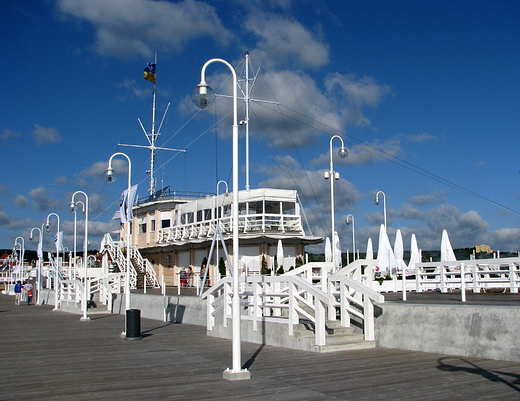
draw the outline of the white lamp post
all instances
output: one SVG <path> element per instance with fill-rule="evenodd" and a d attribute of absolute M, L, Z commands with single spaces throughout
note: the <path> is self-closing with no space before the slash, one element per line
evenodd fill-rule
<path fill-rule="evenodd" d="M 43 257 L 42 251 L 43 237 L 43 224 L 41 229 L 37 227 L 32 228 L 30 233 L 29 240 L 33 241 L 34 238 L 33 233 L 34 230 L 38 230 L 39 234 L 38 246 L 37 251 L 38 260 L 37 273 L 37 286 L 36 305 L 40 305 L 40 292 L 42 287 L 41 284 L 41 272 L 43 261 L 42 257 Z"/>
<path fill-rule="evenodd" d="M 72 277 L 75 279 L 76 275 L 76 271 L 77 243 L 77 210 L 76 205 L 80 204 L 82 207 L 82 213 L 85 214 L 85 206 L 84 202 L 80 201 L 75 201 L 77 202 L 71 204 L 70 211 L 74 212 L 74 232 L 73 251 L 74 269 L 72 273 Z"/>
<path fill-rule="evenodd" d="M 379 191 L 376 193 L 375 204 L 378 205 L 379 205 L 379 194 L 382 194 L 383 196 L 383 206 L 384 216 L 384 220 L 385 232 L 387 229 L 387 219 L 386 200 L 386 195 L 383 191 Z"/>
<path fill-rule="evenodd" d="M 59 309 L 59 276 L 60 269 L 59 264 L 59 255 L 61 242 L 60 233 L 60 218 L 58 214 L 54 213 L 50 213 L 47 217 L 45 225 L 47 233 L 51 232 L 50 231 L 50 223 L 49 221 L 51 216 L 55 216 L 57 219 L 57 226 L 55 242 L 56 253 L 55 266 L 54 284 L 55 298 L 55 302 L 54 311 Z"/>
<path fill-rule="evenodd" d="M 77 191 L 73 193 L 69 210 L 70 212 L 74 213 L 75 221 L 74 227 L 75 231 L 74 242 L 74 265 L 76 262 L 76 203 L 74 199 L 77 194 L 82 194 L 85 198 L 84 210 L 85 216 L 84 239 L 83 254 L 84 284 L 83 299 L 83 303 L 82 307 L 83 311 L 83 315 L 80 320 L 82 321 L 86 321 L 90 320 L 87 314 L 88 305 L 88 297 L 90 293 L 90 288 L 88 280 L 87 263 L 88 253 L 88 216 L 89 200 L 88 196 L 85 192 L 81 191 Z"/>
<path fill-rule="evenodd" d="M 334 244 L 335 223 L 334 200 L 334 180 L 339 180 L 340 174 L 334 171 L 333 162 L 332 144 L 334 138 L 338 138 L 341 142 L 341 147 L 338 152 L 338 154 L 341 158 L 345 158 L 348 154 L 348 152 L 344 145 L 343 139 L 338 135 L 333 135 L 330 140 L 330 170 L 324 172 L 324 178 L 326 179 L 333 178 L 330 180 L 331 196 L 331 239 Z M 336 269 L 336 256 L 334 251 L 332 254 L 332 258 L 334 269 Z"/>
<path fill-rule="evenodd" d="M 219 207 L 218 201 L 219 189 L 219 184 L 224 183 L 225 185 L 225 196 L 227 196 L 229 191 L 227 182 L 223 180 L 219 180 L 216 186 L 217 206 L 217 214 L 216 219 L 217 217 L 217 223 L 220 234 L 222 237 L 222 233 L 220 225 L 220 219 L 219 214 L 220 212 L 220 217 L 222 212 Z M 217 238 L 216 244 L 216 250 L 217 270 L 220 274 L 219 269 L 219 245 L 218 240 L 219 242 L 220 238 Z"/>
<path fill-rule="evenodd" d="M 348 214 L 346 218 L 346 224 L 349 225 L 350 225 L 350 218 L 352 221 L 352 238 L 353 256 L 353 261 L 357 260 L 356 259 L 356 253 L 355 234 L 355 220 L 353 215 L 352 214 Z"/>
<path fill-rule="evenodd" d="M 24 260 L 25 244 L 24 238 L 19 236 L 15 238 L 14 245 L 13 249 L 15 250 L 17 246 L 20 248 L 20 255 L 19 259 L 20 267 L 19 276 L 21 281 L 23 281 L 23 266 Z M 21 242 L 18 241 L 20 240 Z"/>
<path fill-rule="evenodd" d="M 125 305 L 126 311 L 130 310 L 131 303 L 130 302 L 130 259 L 131 237 L 131 222 L 127 220 L 126 225 L 126 268 L 125 291 Z M 105 178 L 108 183 L 113 183 L 116 179 L 117 176 L 115 172 L 112 167 L 112 161 L 115 156 L 122 156 L 126 158 L 128 162 L 128 185 L 127 190 L 129 195 L 131 191 L 131 174 L 132 169 L 131 164 L 131 160 L 127 154 L 121 152 L 117 152 L 112 155 L 109 160 L 108 167 Z M 127 208 L 126 213 L 127 217 L 131 215 L 132 206 L 132 202 L 129 201 L 125 203 Z M 126 329 L 126 322 L 125 324 L 125 331 Z"/>
<path fill-rule="evenodd" d="M 206 108 L 211 104 L 215 96 L 214 92 L 205 81 L 205 76 L 206 68 L 211 64 L 217 62 L 226 65 L 231 71 L 233 78 L 233 112 L 232 141 L 233 146 L 232 155 L 232 176 L 233 198 L 233 210 L 232 214 L 233 226 L 233 271 L 232 326 L 232 348 L 233 358 L 232 369 L 228 369 L 224 371 L 224 378 L 231 380 L 250 379 L 250 372 L 246 369 L 241 369 L 240 319 L 239 277 L 239 256 L 238 207 L 239 203 L 238 190 L 238 130 L 237 107 L 237 79 L 236 72 L 232 65 L 222 59 L 215 58 L 207 61 L 203 66 L 201 72 L 201 79 L 199 84 L 193 92 L 192 99 L 198 108 Z"/>

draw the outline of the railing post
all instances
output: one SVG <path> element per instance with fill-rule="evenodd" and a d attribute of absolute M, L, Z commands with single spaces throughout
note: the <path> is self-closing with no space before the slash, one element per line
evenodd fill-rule
<path fill-rule="evenodd" d="M 207 297 L 207 330 L 211 331 L 214 326 L 214 314 L 213 316 L 214 308 L 214 303 L 215 297 L 213 293 L 214 292 L 210 292 Z M 224 314 L 224 322 L 226 322 L 226 317 Z M 224 327 L 226 327 L 225 324 Z"/>
<path fill-rule="evenodd" d="M 446 278 L 446 271 L 445 266 L 441 266 L 440 269 L 440 288 L 442 293 L 445 293 L 446 291 L 446 282 L 445 284 Z"/>
<path fill-rule="evenodd" d="M 406 277 L 406 267 L 403 267 L 402 274 L 402 289 L 403 293 L 402 296 L 402 300 L 405 301 L 407 300 L 406 285 L 407 280 Z"/>
<path fill-rule="evenodd" d="M 516 272 L 515 265 L 514 263 L 509 263 L 509 271 L 510 289 L 510 293 L 518 293 L 518 287 L 516 283 L 517 276 Z"/>
<path fill-rule="evenodd" d="M 476 264 L 472 266 L 473 282 L 473 293 L 477 293 L 479 292 L 478 283 L 478 267 Z"/>
<path fill-rule="evenodd" d="M 315 340 L 317 346 L 326 345 L 325 315 L 325 308 L 322 302 L 314 296 L 315 312 Z"/>
<path fill-rule="evenodd" d="M 363 310 L 364 318 L 364 332 L 366 341 L 374 341 L 375 337 L 375 332 L 374 328 L 375 324 L 374 319 L 374 307 L 372 302 L 369 297 L 365 295 L 363 300 L 364 306 Z"/>
<path fill-rule="evenodd" d="M 460 269 L 461 285 L 461 292 L 462 302 L 466 302 L 466 294 L 465 275 L 465 267 L 464 263 L 461 263 Z"/>
<path fill-rule="evenodd" d="M 289 286 L 289 290 L 288 293 L 289 299 L 288 324 L 288 328 L 289 336 L 293 336 L 294 334 L 294 326 L 297 322 L 294 321 L 295 309 L 295 300 L 294 295 L 296 292 L 294 288 L 294 284 L 292 282 L 288 282 Z"/>
<path fill-rule="evenodd" d="M 350 327 L 351 322 L 350 317 L 350 315 L 347 310 L 348 302 L 347 298 L 348 288 L 346 284 L 340 282 L 340 297 L 341 295 L 340 304 L 340 318 L 341 326 L 344 327 Z"/>

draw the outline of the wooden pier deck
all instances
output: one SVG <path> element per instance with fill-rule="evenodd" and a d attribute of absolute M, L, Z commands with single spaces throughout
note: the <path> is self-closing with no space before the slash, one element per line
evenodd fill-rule
<path fill-rule="evenodd" d="M 1 371 L 0 400 L 271 400 L 509 400 L 520 400 L 520 362 L 499 361 L 388 349 L 372 349 L 322 354 L 242 343 L 242 362 L 251 372 L 251 380 L 229 382 L 222 378 L 223 371 L 231 364 L 231 344 L 229 340 L 207 337 L 205 327 L 141 319 L 142 340 L 124 340 L 119 337 L 124 328 L 124 315 L 91 314 L 91 321 L 81 322 L 80 316 L 52 310 L 52 306 L 14 306 L 12 296 L 0 295 L 0 367 Z"/>

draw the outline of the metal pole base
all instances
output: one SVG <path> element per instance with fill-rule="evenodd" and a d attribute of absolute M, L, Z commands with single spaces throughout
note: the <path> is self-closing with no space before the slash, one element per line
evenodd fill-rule
<path fill-rule="evenodd" d="M 235 372 L 228 368 L 223 373 L 223 378 L 230 381 L 245 380 L 247 380 L 251 378 L 251 374 L 250 373 L 247 369 L 243 369 L 239 371 Z"/>

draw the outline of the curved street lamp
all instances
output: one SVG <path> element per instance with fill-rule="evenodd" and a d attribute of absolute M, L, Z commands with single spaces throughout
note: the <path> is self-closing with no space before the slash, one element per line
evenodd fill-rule
<path fill-rule="evenodd" d="M 82 206 L 81 210 L 84 215 L 85 213 L 85 203 L 81 201 L 77 201 L 71 203 L 69 210 L 70 211 L 74 213 L 74 233 L 73 250 L 74 270 L 72 274 L 72 277 L 76 278 L 76 273 L 77 243 L 77 210 L 76 205 L 80 205 Z"/>
<path fill-rule="evenodd" d="M 43 229 L 44 225 L 43 223 L 41 229 L 37 227 L 32 228 L 30 233 L 29 240 L 33 242 L 34 238 L 33 231 L 36 230 L 39 232 L 39 236 L 37 252 L 38 259 L 37 274 L 37 288 L 36 301 L 36 305 L 40 305 L 40 292 L 42 287 L 41 284 L 41 274 L 43 263 L 43 253 L 42 249 L 43 239 Z"/>
<path fill-rule="evenodd" d="M 126 311 L 130 310 L 131 303 L 130 302 L 130 259 L 131 237 L 131 222 L 127 220 L 126 225 L 126 268 L 125 291 L 125 307 Z M 110 157 L 106 174 L 105 179 L 107 183 L 114 183 L 117 177 L 116 173 L 112 167 L 112 159 L 117 156 L 122 156 L 126 158 L 128 163 L 128 181 L 127 190 L 129 195 L 131 191 L 131 178 L 132 172 L 131 160 L 129 156 L 121 152 L 117 152 Z M 131 201 L 126 201 L 126 215 L 127 217 L 131 215 L 132 206 L 133 206 Z M 127 322 L 125 322 L 125 334 Z"/>
<path fill-rule="evenodd" d="M 19 275 L 21 282 L 23 279 L 23 266 L 24 260 L 25 246 L 25 242 L 23 237 L 20 236 L 16 237 L 14 243 L 13 249 L 14 251 L 18 245 L 20 249 L 20 255 L 19 259 L 20 267 Z M 18 240 L 22 240 L 19 243 Z"/>
<path fill-rule="evenodd" d="M 232 177 L 233 199 L 233 209 L 232 213 L 233 229 L 232 241 L 233 251 L 233 287 L 232 310 L 232 369 L 227 369 L 224 373 L 224 379 L 233 380 L 250 379 L 250 372 L 246 369 L 241 369 L 240 319 L 239 276 L 239 246 L 238 207 L 239 203 L 238 190 L 238 129 L 237 106 L 237 78 L 236 71 L 230 63 L 222 59 L 216 58 L 207 61 L 203 66 L 201 70 L 201 78 L 200 82 L 192 93 L 192 99 L 195 105 L 200 108 L 205 108 L 211 105 L 215 98 L 215 94 L 212 88 L 206 83 L 205 76 L 207 67 L 211 64 L 216 62 L 221 63 L 228 67 L 232 74 L 233 80 L 233 115 L 232 138 Z"/>
<path fill-rule="evenodd" d="M 385 232 L 387 228 L 387 219 L 386 200 L 386 195 L 383 191 L 379 191 L 376 193 L 375 204 L 378 205 L 379 205 L 379 194 L 382 194 L 383 196 L 383 206 L 384 216 L 384 220 Z"/>
<path fill-rule="evenodd" d="M 57 220 L 57 226 L 55 242 L 56 253 L 55 266 L 54 284 L 55 298 L 55 303 L 54 310 L 59 310 L 59 285 L 60 287 L 59 278 L 60 269 L 59 264 L 59 255 L 61 242 L 60 233 L 60 218 L 58 214 L 54 213 L 50 213 L 47 217 L 45 225 L 46 231 L 48 233 L 50 233 L 50 217 L 55 216 Z"/>
<path fill-rule="evenodd" d="M 324 172 L 324 178 L 327 179 L 332 178 L 330 181 L 331 203 L 331 235 L 332 243 L 334 243 L 335 224 L 334 197 L 334 180 L 339 180 L 340 176 L 339 172 L 334 171 L 333 161 L 332 144 L 334 139 L 337 138 L 341 141 L 341 147 L 338 152 L 339 157 L 343 158 L 347 157 L 348 153 L 347 149 L 345 148 L 343 139 L 339 135 L 335 135 L 330 138 L 330 170 Z M 336 263 L 336 256 L 334 251 L 332 257 L 334 268 L 335 270 L 337 266 Z"/>
<path fill-rule="evenodd" d="M 219 241 L 222 237 L 222 231 L 220 225 L 220 219 L 222 215 L 222 210 L 220 210 L 218 202 L 219 189 L 219 185 L 222 183 L 225 184 L 225 196 L 228 196 L 229 191 L 227 182 L 223 180 L 219 180 L 221 181 L 218 181 L 216 186 L 217 212 L 217 223 L 221 238 L 217 238 L 216 245 L 216 258 L 217 272 L 219 272 L 219 276 L 217 277 L 220 277 L 219 266 Z M 219 215 L 220 212 L 220 217 Z"/>
<path fill-rule="evenodd" d="M 90 289 L 88 281 L 87 262 L 88 252 L 88 218 L 89 200 L 88 196 L 85 192 L 81 191 L 77 191 L 73 193 L 69 210 L 70 212 L 74 213 L 74 267 L 76 263 L 76 203 L 82 203 L 81 201 L 75 202 L 75 196 L 79 194 L 83 195 L 85 197 L 85 201 L 83 210 L 85 214 L 84 241 L 83 250 L 84 286 L 82 307 L 83 311 L 83 315 L 80 321 L 86 321 L 90 320 L 87 314 L 88 304 L 88 296 L 90 293 Z"/>
<path fill-rule="evenodd" d="M 355 220 L 353 215 L 352 214 L 348 214 L 346 218 L 346 224 L 349 225 L 350 225 L 350 218 L 352 221 L 352 237 L 353 255 L 353 261 L 357 260 L 356 259 L 356 253 L 355 234 Z"/>

